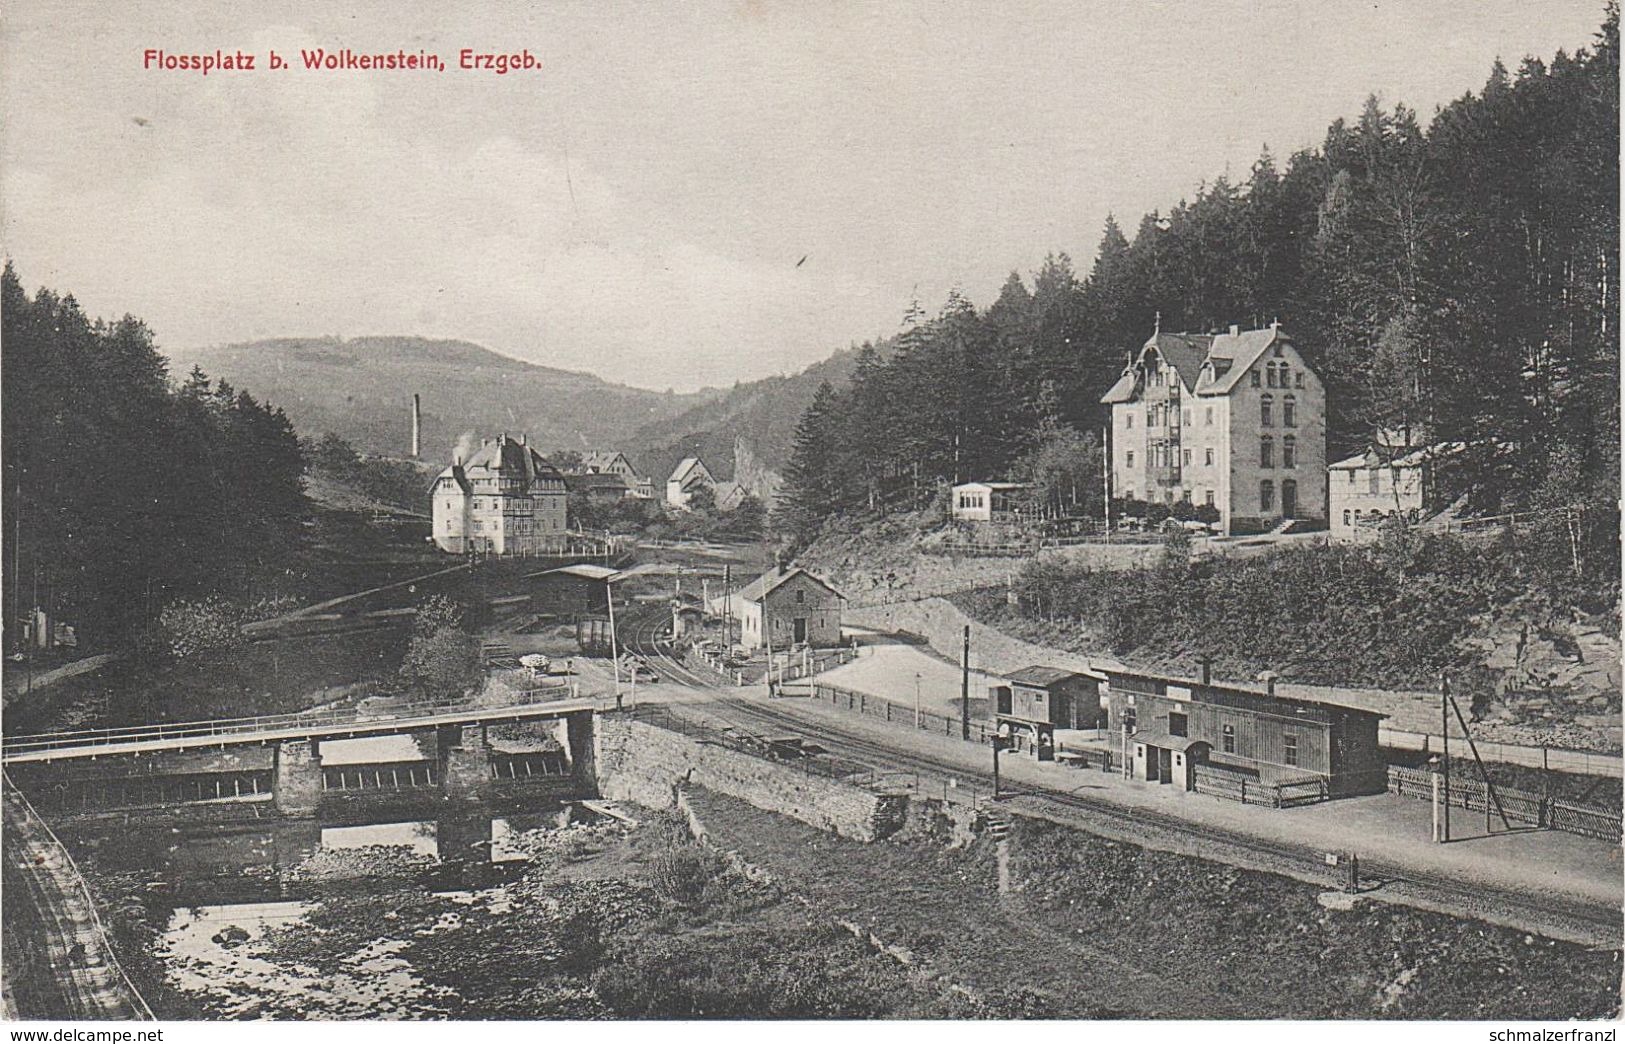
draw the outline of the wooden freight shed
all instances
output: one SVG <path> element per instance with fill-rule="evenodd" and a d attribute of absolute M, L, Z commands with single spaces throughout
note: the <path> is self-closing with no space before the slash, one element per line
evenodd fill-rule
<path fill-rule="evenodd" d="M 1100 687 L 1104 677 L 1053 667 L 1036 665 L 1023 668 L 1006 676 L 1007 684 L 990 686 L 989 694 L 995 728 L 1016 744 L 1015 750 L 1032 749 L 1040 760 L 1054 760 L 1055 729 L 1092 729 L 1100 726 Z"/>
<path fill-rule="evenodd" d="M 626 574 L 616 569 L 589 563 L 582 563 L 555 568 L 527 575 L 526 579 L 530 585 L 531 609 L 535 613 L 566 618 L 577 616 L 607 616 L 610 586 L 624 579 Z"/>
<path fill-rule="evenodd" d="M 1205 764 L 1248 776 L 1267 784 L 1312 779 L 1324 780 L 1329 797 L 1379 793 L 1386 788 L 1386 768 L 1377 742 L 1381 714 L 1325 702 L 1276 697 L 1273 682 L 1259 688 L 1201 682 L 1129 671 L 1107 670 L 1108 729 L 1123 746 L 1135 778 L 1158 783 L 1178 783 L 1186 790 L 1194 789 L 1197 770 Z"/>

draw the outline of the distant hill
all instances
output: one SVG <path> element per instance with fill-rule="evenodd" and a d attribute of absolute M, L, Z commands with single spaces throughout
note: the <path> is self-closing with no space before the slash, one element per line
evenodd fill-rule
<path fill-rule="evenodd" d="M 422 452 L 426 461 L 448 460 L 460 438 L 498 432 L 525 433 L 543 449 L 627 445 L 630 433 L 717 400 L 724 392 L 709 389 L 689 394 L 664 393 L 611 383 L 590 374 L 540 366 L 507 357 L 466 341 L 381 336 L 350 338 L 286 338 L 170 352 L 173 376 L 181 380 L 193 365 L 284 409 L 302 435 L 338 434 L 361 451 L 404 458 L 410 450 L 410 403 L 413 392 L 422 396 Z"/>
<path fill-rule="evenodd" d="M 848 382 L 857 362 L 857 349 L 845 349 L 795 375 L 773 377 L 737 385 L 709 401 L 696 404 L 676 416 L 654 420 L 642 427 L 629 442 L 633 462 L 660 485 L 682 458 L 698 454 L 718 478 L 737 478 L 762 497 L 788 462 L 797 425 L 821 383 L 827 380 L 839 390 Z M 736 445 L 744 448 L 751 459 L 746 461 L 745 474 L 736 475 Z M 890 346 L 878 345 L 883 357 Z"/>

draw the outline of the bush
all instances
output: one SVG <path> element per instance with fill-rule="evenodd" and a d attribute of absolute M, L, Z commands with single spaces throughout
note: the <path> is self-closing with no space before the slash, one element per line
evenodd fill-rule
<path fill-rule="evenodd" d="M 697 843 L 675 841 L 653 859 L 650 874 L 651 885 L 658 895 L 681 906 L 697 905 L 706 895 L 712 884 L 726 875 L 727 870 L 720 857 Z"/>

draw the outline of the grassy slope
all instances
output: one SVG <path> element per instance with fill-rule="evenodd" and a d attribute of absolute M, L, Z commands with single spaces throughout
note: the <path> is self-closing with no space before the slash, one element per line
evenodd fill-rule
<path fill-rule="evenodd" d="M 704 793 L 696 805 L 713 839 L 779 875 L 822 909 L 867 925 L 889 943 L 906 947 L 931 968 L 1002 1001 L 1006 1014 L 1027 1016 L 1235 1018 L 1599 1018 L 1617 1011 L 1620 982 L 1618 956 L 1448 916 L 1374 903 L 1339 912 L 1320 907 L 1314 887 L 1283 878 L 1117 843 L 1051 824 L 1018 819 L 1011 845 L 1013 895 L 996 895 L 993 851 L 986 838 L 963 850 L 919 838 L 864 846 L 718 795 Z"/>

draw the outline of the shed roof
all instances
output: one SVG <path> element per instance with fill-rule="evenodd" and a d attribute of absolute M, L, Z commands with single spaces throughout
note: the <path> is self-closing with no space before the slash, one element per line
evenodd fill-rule
<path fill-rule="evenodd" d="M 626 572 L 608 567 L 589 563 L 579 563 L 541 571 L 533 574 L 528 574 L 527 579 L 550 576 L 563 575 L 598 581 L 616 582 L 626 578 Z"/>
<path fill-rule="evenodd" d="M 1059 667 L 1036 665 L 1025 667 L 1006 675 L 1007 680 L 1017 684 L 1041 688 L 1048 688 L 1076 678 L 1091 678 L 1088 674 Z"/>
<path fill-rule="evenodd" d="M 1154 683 L 1177 686 L 1189 689 L 1194 697 L 1199 690 L 1214 690 L 1220 693 L 1239 693 L 1247 696 L 1275 702 L 1285 709 L 1295 709 L 1299 707 L 1327 708 L 1363 714 L 1378 718 L 1389 717 L 1386 713 L 1372 710 L 1357 700 L 1340 698 L 1337 690 L 1278 682 L 1276 694 L 1271 695 L 1267 686 L 1232 682 L 1213 682 L 1205 685 L 1196 679 L 1159 674 L 1123 667 L 1105 667 L 1109 682 L 1114 682 L 1118 678 L 1132 678 Z"/>
<path fill-rule="evenodd" d="M 1210 742 L 1197 738 L 1182 736 L 1174 736 L 1166 732 L 1157 730 L 1143 730 L 1133 734 L 1132 738 L 1134 742 L 1156 747 L 1187 752 L 1197 745 L 1212 747 Z"/>
<path fill-rule="evenodd" d="M 955 491 L 963 489 L 986 489 L 992 491 L 1023 489 L 1028 488 L 1029 484 L 1025 483 L 1008 481 L 991 481 L 983 482 L 973 481 L 960 484 L 951 488 Z"/>

